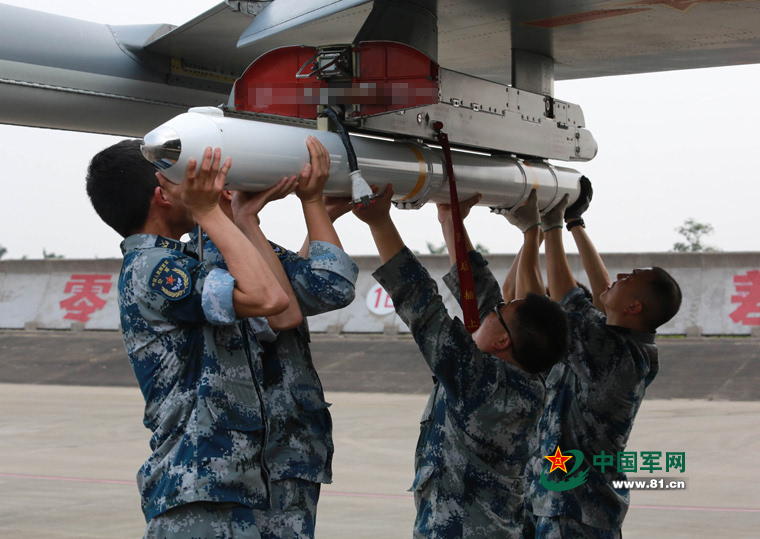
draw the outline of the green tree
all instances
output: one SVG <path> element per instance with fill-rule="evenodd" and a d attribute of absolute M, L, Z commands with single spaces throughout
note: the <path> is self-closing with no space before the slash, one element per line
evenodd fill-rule
<path fill-rule="evenodd" d="M 427 246 L 430 254 L 443 254 L 448 252 L 447 248 L 445 243 L 439 246 L 436 246 L 430 242 L 427 242 Z M 483 254 L 489 254 L 489 250 L 484 246 L 479 243 L 475 245 L 475 250 Z"/>
<path fill-rule="evenodd" d="M 54 253 L 48 253 L 43 247 L 43 258 L 46 259 L 61 259 L 65 257 L 62 255 L 57 255 Z"/>
<path fill-rule="evenodd" d="M 1 246 L 0 247 L 0 259 L 7 253 L 7 249 L 5 247 Z"/>
<path fill-rule="evenodd" d="M 437 247 L 430 242 L 429 241 L 425 243 L 427 243 L 427 247 L 429 251 L 430 254 L 442 254 L 447 252 L 447 248 L 445 243 Z"/>
<path fill-rule="evenodd" d="M 719 249 L 703 245 L 703 237 L 713 233 L 714 230 L 711 224 L 697 222 L 696 220 L 690 218 L 685 221 L 683 225 L 674 229 L 685 238 L 686 242 L 676 242 L 672 250 L 678 252 L 701 252 L 718 251 Z"/>

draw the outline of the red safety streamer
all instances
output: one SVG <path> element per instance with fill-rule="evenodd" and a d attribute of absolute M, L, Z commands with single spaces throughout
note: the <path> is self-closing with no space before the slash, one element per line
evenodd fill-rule
<path fill-rule="evenodd" d="M 478 306 L 475 291 L 474 278 L 468 254 L 464 232 L 463 220 L 460 212 L 450 146 L 447 134 L 441 131 L 443 126 L 440 122 L 436 122 L 437 138 L 441 145 L 446 162 L 446 168 L 449 181 L 452 218 L 455 236 L 455 242 L 457 269 L 460 286 L 460 296 L 465 326 L 468 332 L 473 333 L 480 327 Z"/>

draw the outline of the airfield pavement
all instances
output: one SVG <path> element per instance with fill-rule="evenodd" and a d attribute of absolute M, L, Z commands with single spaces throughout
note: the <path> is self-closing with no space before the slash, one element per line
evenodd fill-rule
<path fill-rule="evenodd" d="M 0 537 L 19 539 L 88 538 L 141 538 L 144 527 L 134 475 L 148 454 L 148 432 L 141 424 L 143 401 L 120 346 L 120 335 L 115 332 L 52 332 L 0 331 Z M 632 491 L 632 505 L 622 531 L 627 539 L 756 538 L 760 529 L 760 340 L 751 338 L 661 339 L 663 367 L 639 413 L 627 451 L 684 452 L 686 457 L 685 472 L 657 472 L 651 476 L 687 481 L 687 490 Z M 333 416 L 336 447 L 333 484 L 323 487 L 318 514 L 317 535 L 318 539 L 395 538 L 410 537 L 415 512 L 412 495 L 407 491 L 413 479 L 413 457 L 420 417 L 432 381 L 409 337 L 314 335 L 313 350 Z M 632 475 L 643 478 L 651 474 L 640 472 Z"/>

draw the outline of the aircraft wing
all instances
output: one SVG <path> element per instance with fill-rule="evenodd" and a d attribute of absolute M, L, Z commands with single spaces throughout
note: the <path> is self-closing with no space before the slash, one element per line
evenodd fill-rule
<path fill-rule="evenodd" d="M 182 25 L 107 26 L 0 4 L 0 119 L 2 123 L 138 136 L 192 106 L 226 104 L 234 81 L 260 55 L 276 46 L 350 43 L 358 34 L 383 39 L 403 30 L 413 36 L 422 32 L 404 14 L 428 10 L 426 22 L 437 27 L 437 37 L 426 52 L 446 69 L 504 84 L 514 83 L 513 51 L 522 51 L 550 59 L 553 71 L 551 80 L 558 80 L 743 64 L 760 63 L 760 0 L 545 0 L 405 0 L 307 0 L 229 1 L 212 6 L 207 12 Z M 379 4 L 395 9 L 395 16 L 375 19 L 375 28 L 367 27 Z"/>
<path fill-rule="evenodd" d="M 238 49 L 236 44 L 240 35 L 250 24 L 255 16 L 270 3 L 246 2 L 234 2 L 234 8 L 223 2 L 184 24 L 158 36 L 143 45 L 144 50 L 150 53 L 173 59 L 175 63 L 173 69 L 175 73 L 191 76 L 214 78 L 231 85 L 257 56 L 255 52 Z M 249 11 L 246 5 L 239 6 L 236 4 L 252 4 Z"/>
<path fill-rule="evenodd" d="M 445 68 L 505 84 L 511 83 L 512 49 L 528 51 L 554 59 L 554 79 L 561 80 L 745 64 L 760 63 L 760 0 L 673 0 L 609 1 L 587 0 L 461 0 L 437 2 L 438 44 L 438 63 Z M 232 72 L 240 74 L 254 58 L 276 47 L 305 44 L 313 46 L 351 42 L 369 15 L 373 2 L 369 0 L 276 0 L 272 2 L 235 2 L 223 3 L 147 45 L 147 50 L 201 65 L 222 66 L 234 65 Z M 257 16 L 254 20 L 232 12 L 228 4 Z"/>
<path fill-rule="evenodd" d="M 734 65 L 760 63 L 760 3 L 756 0 L 736 1 L 714 0 L 657 0 L 625 1 L 561 0 L 542 2 L 476 0 L 439 4 L 439 63 L 446 68 L 504 83 L 510 83 L 510 49 L 534 52 L 553 58 L 555 79 L 560 80 Z"/>
<path fill-rule="evenodd" d="M 282 8 L 279 0 L 263 2 L 222 2 L 194 19 L 146 44 L 144 50 L 173 58 L 182 59 L 184 64 L 191 69 L 195 66 L 209 73 L 213 72 L 236 78 L 241 75 L 252 61 L 269 50 L 283 46 L 306 44 L 313 46 L 351 42 L 370 12 L 372 0 L 351 0 L 351 4 L 359 4 L 358 9 L 341 1 L 307 0 L 298 0 L 295 13 L 289 11 L 286 18 L 291 24 L 282 29 Z M 251 47 L 238 48 L 237 44 L 241 36 L 254 20 L 265 27 L 270 38 Z M 275 17 L 273 25 L 267 23 L 272 13 Z M 298 16 L 304 16 L 308 21 L 300 21 Z M 327 4 L 329 8 L 319 9 L 322 4 Z"/>

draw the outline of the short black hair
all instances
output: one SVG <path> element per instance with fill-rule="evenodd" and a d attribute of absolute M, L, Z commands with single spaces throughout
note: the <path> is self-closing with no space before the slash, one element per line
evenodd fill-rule
<path fill-rule="evenodd" d="M 669 273 L 660 267 L 651 267 L 653 277 L 647 283 L 642 293 L 642 301 L 644 305 L 643 318 L 648 328 L 652 332 L 673 318 L 679 311 L 682 300 L 682 293 L 679 285 Z"/>
<path fill-rule="evenodd" d="M 103 221 L 123 237 L 132 235 L 143 227 L 147 219 L 152 196 L 159 183 L 155 175 L 156 170 L 150 162 L 144 158 L 140 150 L 141 140 L 126 139 L 105 149 L 94 156 L 89 164 L 86 180 L 86 190 L 94 209 Z"/>
<path fill-rule="evenodd" d="M 513 357 L 523 369 L 530 373 L 539 373 L 547 371 L 564 357 L 568 351 L 569 335 L 567 316 L 565 312 L 559 304 L 548 297 L 530 293 L 526 296 L 525 301 L 518 304 L 512 320 L 514 341 L 512 352 Z M 514 354 L 517 349 L 519 355 Z"/>
<path fill-rule="evenodd" d="M 582 290 L 585 296 L 588 300 L 593 302 L 593 295 L 592 293 L 587 286 L 580 282 L 576 280 L 576 286 Z"/>

